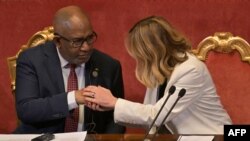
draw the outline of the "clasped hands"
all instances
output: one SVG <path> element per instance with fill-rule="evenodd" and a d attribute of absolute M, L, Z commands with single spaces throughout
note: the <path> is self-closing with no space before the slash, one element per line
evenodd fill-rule
<path fill-rule="evenodd" d="M 78 103 L 82 103 L 86 106 L 94 110 L 101 111 L 106 111 L 114 109 L 117 100 L 116 96 L 115 98 L 110 91 L 110 90 L 100 86 L 89 86 L 87 87 L 77 91 L 76 92 L 76 99 L 78 99 L 77 97 L 81 97 L 81 102 L 79 102 L 76 100 Z"/>

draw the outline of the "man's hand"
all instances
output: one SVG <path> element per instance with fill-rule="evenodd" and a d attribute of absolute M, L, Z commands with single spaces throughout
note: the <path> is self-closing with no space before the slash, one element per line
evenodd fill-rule
<path fill-rule="evenodd" d="M 84 88 L 80 90 L 76 90 L 75 93 L 75 99 L 78 105 L 79 104 L 85 104 L 86 103 L 85 98 L 84 94 L 83 96 L 84 89 Z"/>

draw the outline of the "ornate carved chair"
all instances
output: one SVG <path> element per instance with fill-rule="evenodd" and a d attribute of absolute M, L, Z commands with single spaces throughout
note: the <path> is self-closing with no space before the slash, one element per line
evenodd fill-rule
<path fill-rule="evenodd" d="M 7 61 L 10 75 L 11 81 L 11 86 L 12 92 L 14 95 L 15 91 L 15 87 L 16 71 L 16 60 L 19 54 L 23 51 L 28 48 L 30 48 L 43 43 L 49 40 L 52 40 L 54 35 L 53 34 L 53 27 L 51 26 L 47 27 L 46 26 L 43 30 L 36 33 L 31 37 L 27 43 L 28 44 L 23 45 L 16 55 L 12 57 L 7 58 Z"/>
<path fill-rule="evenodd" d="M 250 103 L 250 85 L 249 87 L 250 79 L 250 46 L 248 42 L 241 37 L 235 36 L 228 32 L 220 32 L 206 38 L 200 42 L 196 50 L 193 51 L 199 59 L 205 62 L 211 74 L 216 86 L 218 94 L 221 97 L 222 103 L 232 119 L 234 124 L 250 124 L 250 109 L 249 111 Z"/>

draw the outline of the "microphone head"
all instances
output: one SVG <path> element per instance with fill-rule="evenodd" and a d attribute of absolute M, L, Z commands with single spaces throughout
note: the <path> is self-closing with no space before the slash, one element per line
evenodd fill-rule
<path fill-rule="evenodd" d="M 168 93 L 170 94 L 168 95 L 171 95 L 175 92 L 176 88 L 174 85 L 172 86 L 171 86 Z"/>
<path fill-rule="evenodd" d="M 179 93 L 178 95 L 180 98 L 184 96 L 186 93 L 186 89 L 182 88 Z"/>

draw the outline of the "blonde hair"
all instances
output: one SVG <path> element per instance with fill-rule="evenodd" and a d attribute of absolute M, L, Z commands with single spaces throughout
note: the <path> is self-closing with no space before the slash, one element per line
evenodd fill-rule
<path fill-rule="evenodd" d="M 164 18 L 155 16 L 151 16 L 136 23 L 129 32 L 128 36 L 127 45 L 127 49 L 129 54 L 135 59 L 137 64 L 136 67 L 136 76 L 139 81 L 146 86 L 151 88 L 163 83 L 166 79 L 170 78 L 172 72 L 176 64 L 182 63 L 187 60 L 187 56 L 186 52 L 190 50 L 191 47 L 185 38 L 172 27 Z"/>

